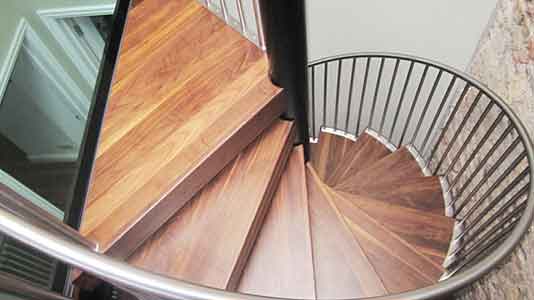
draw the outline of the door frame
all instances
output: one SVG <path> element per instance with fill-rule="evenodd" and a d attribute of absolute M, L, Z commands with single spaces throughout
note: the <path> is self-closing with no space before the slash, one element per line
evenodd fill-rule
<path fill-rule="evenodd" d="M 52 9 L 38 10 L 37 14 L 53 36 L 62 47 L 67 55 L 83 77 L 91 87 L 95 87 L 100 65 L 95 65 L 91 58 L 89 50 L 77 37 L 74 31 L 61 20 L 67 18 L 99 16 L 106 15 L 113 15 L 116 4 L 101 5 L 74 7 L 56 8 Z"/>

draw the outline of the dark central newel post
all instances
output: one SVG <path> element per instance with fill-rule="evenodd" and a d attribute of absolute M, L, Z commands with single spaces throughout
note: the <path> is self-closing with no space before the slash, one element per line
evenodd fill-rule
<path fill-rule="evenodd" d="M 307 49 L 305 7 L 305 0 L 259 0 L 268 58 L 270 62 L 270 75 L 273 82 L 277 85 L 285 89 L 285 93 L 288 100 L 288 109 L 283 117 L 295 121 L 298 132 L 297 143 L 304 145 L 306 158 L 308 157 L 309 147 L 308 112 L 307 108 L 308 98 L 307 66 L 308 60 Z"/>

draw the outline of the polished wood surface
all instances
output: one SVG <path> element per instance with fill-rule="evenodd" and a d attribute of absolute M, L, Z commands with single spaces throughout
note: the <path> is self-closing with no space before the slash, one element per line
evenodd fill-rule
<path fill-rule="evenodd" d="M 355 185 L 349 188 L 339 188 L 337 189 L 355 194 L 368 196 L 385 203 L 389 203 L 408 208 L 412 208 L 422 212 L 433 213 L 437 215 L 444 215 L 445 209 L 443 195 L 440 182 L 437 177 L 414 177 L 412 178 L 400 179 L 382 184 L 371 185 L 364 187 Z"/>
<path fill-rule="evenodd" d="M 343 217 L 336 208 L 327 191 L 326 186 L 315 172 L 309 163 L 307 169 L 308 194 L 310 204 L 312 240 L 316 287 L 316 294 L 318 299 L 342 299 L 377 296 L 383 295 L 387 293 L 384 285 L 359 244 L 345 223 Z"/>
<path fill-rule="evenodd" d="M 407 148 L 400 148 L 400 149 L 375 162 L 366 168 L 360 170 L 356 173 L 343 178 L 335 187 L 341 190 L 352 191 L 367 189 L 378 186 L 382 187 L 397 181 L 415 177 L 423 177 L 423 174 L 418 164 Z"/>
<path fill-rule="evenodd" d="M 280 297 L 298 299 L 315 299 L 315 286 L 309 218 L 308 200 L 303 149 L 300 145 L 294 149 L 291 155 L 266 218 L 246 267 L 239 285 L 238 292 L 273 297 Z"/>
<path fill-rule="evenodd" d="M 401 148 L 391 154 L 386 156 L 373 164 L 351 176 L 342 179 L 340 183 L 334 187 L 338 190 L 359 195 L 365 195 L 389 203 L 394 203 L 398 205 L 423 211 L 443 215 L 445 209 L 443 195 L 439 178 L 434 176 L 424 176 L 416 160 L 406 148 Z"/>
<path fill-rule="evenodd" d="M 366 133 L 362 133 L 358 138 L 351 151 L 347 151 L 346 155 L 343 158 L 337 169 L 327 183 L 332 186 L 336 185 L 344 179 L 356 174 L 360 171 L 367 168 L 391 153 L 392 152 L 388 149 L 380 142 Z"/>
<path fill-rule="evenodd" d="M 355 141 L 329 133 L 321 132 L 317 143 L 311 145 L 311 162 L 318 174 L 325 183 L 332 186 L 337 185 L 344 178 L 346 178 L 371 165 L 377 161 L 391 153 L 384 145 L 366 133 L 362 133 Z"/>
<path fill-rule="evenodd" d="M 283 112 L 285 103 L 280 95 L 281 90 L 273 85 L 268 78 L 268 64 L 262 52 L 193 0 L 145 0 L 131 10 L 115 80 L 104 123 L 90 192 L 81 230 L 83 235 L 99 243 L 102 251 L 115 257 L 125 258 L 188 201 Z"/>
<path fill-rule="evenodd" d="M 339 168 L 340 163 L 348 150 L 358 146 L 356 143 L 343 137 L 321 131 L 319 135 L 318 143 L 310 143 L 310 161 L 314 167 L 318 175 L 324 182 L 328 182 L 330 177 L 334 174 L 335 170 Z"/>
<path fill-rule="evenodd" d="M 292 122 L 278 121 L 264 133 L 229 165 L 196 196 L 160 229 L 145 242 L 128 261 L 135 266 L 179 279 L 213 287 L 232 290 L 236 289 L 245 264 L 270 206 L 272 197 L 275 192 L 291 150 L 294 137 Z"/>
<path fill-rule="evenodd" d="M 428 257 L 441 265 L 446 255 L 453 230 L 454 224 L 454 219 L 444 216 L 395 205 L 394 202 L 389 203 L 366 196 L 347 194 L 349 193 L 340 193 L 346 199 L 348 199 L 364 211 L 375 220 L 402 238 Z"/>
<path fill-rule="evenodd" d="M 444 270 L 441 266 L 418 251 L 418 250 L 357 206 L 351 199 L 346 199 L 343 195 L 332 192 L 333 198 L 338 209 L 343 214 L 351 229 L 354 235 L 366 253 L 389 292 L 401 292 L 427 286 L 438 281 Z"/>

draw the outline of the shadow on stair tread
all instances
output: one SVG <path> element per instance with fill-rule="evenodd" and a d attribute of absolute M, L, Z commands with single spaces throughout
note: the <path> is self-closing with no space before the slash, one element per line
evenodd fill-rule
<path fill-rule="evenodd" d="M 441 266 L 428 258 L 416 248 L 378 221 L 357 206 L 352 199 L 347 199 L 341 194 L 336 193 L 331 190 L 332 198 L 341 213 L 349 222 L 354 234 L 359 241 L 362 240 L 360 244 L 368 254 L 374 255 L 378 260 L 371 260 L 374 266 L 381 265 L 381 268 L 377 268 L 378 273 L 385 283 L 392 281 L 401 286 L 395 286 L 396 291 L 407 290 L 415 288 L 409 284 L 417 283 L 417 287 L 422 287 L 431 283 L 437 282 L 444 270 Z M 399 266 L 402 265 L 405 270 L 405 276 L 412 276 L 405 286 L 396 278 L 390 278 L 391 274 L 389 269 L 393 266 L 388 267 L 388 263 Z M 370 249 L 366 248 L 369 244 Z"/>
<path fill-rule="evenodd" d="M 145 242 L 128 261 L 135 266 L 179 279 L 213 287 L 232 290 L 236 289 L 254 242 L 259 232 L 293 145 L 294 133 L 292 122 L 277 121 L 250 145 L 229 165 L 169 221 Z"/>
<path fill-rule="evenodd" d="M 336 192 L 340 195 L 354 204 L 375 220 L 410 244 L 437 264 L 442 264 L 447 252 L 455 223 L 454 219 L 441 215 L 423 212 L 415 209 L 399 206 L 393 203 L 389 203 L 366 196 L 357 195 L 341 192 Z"/>
<path fill-rule="evenodd" d="M 316 287 L 316 294 L 318 299 L 344 299 L 385 295 L 387 292 L 382 282 L 360 246 L 344 222 L 343 217 L 337 210 L 329 198 L 325 185 L 314 171 L 312 166 L 307 163 L 307 180 L 310 210 L 310 219 Z"/>
<path fill-rule="evenodd" d="M 296 146 L 293 150 L 281 179 L 270 208 L 243 273 L 239 286 L 238 292 L 271 297 L 277 297 L 297 299 L 315 299 L 315 288 L 311 239 L 306 179 L 303 146 Z"/>

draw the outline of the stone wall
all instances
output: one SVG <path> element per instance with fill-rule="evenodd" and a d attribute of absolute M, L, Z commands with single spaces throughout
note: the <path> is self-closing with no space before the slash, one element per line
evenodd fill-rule
<path fill-rule="evenodd" d="M 500 0 L 493 16 L 474 56 L 468 71 L 492 89 L 510 104 L 527 126 L 533 138 L 534 136 L 534 2 L 530 0 Z M 534 299 L 534 231 L 531 230 L 519 247 L 501 266 L 472 287 L 466 289 L 457 298 L 462 300 L 473 299 Z"/>

